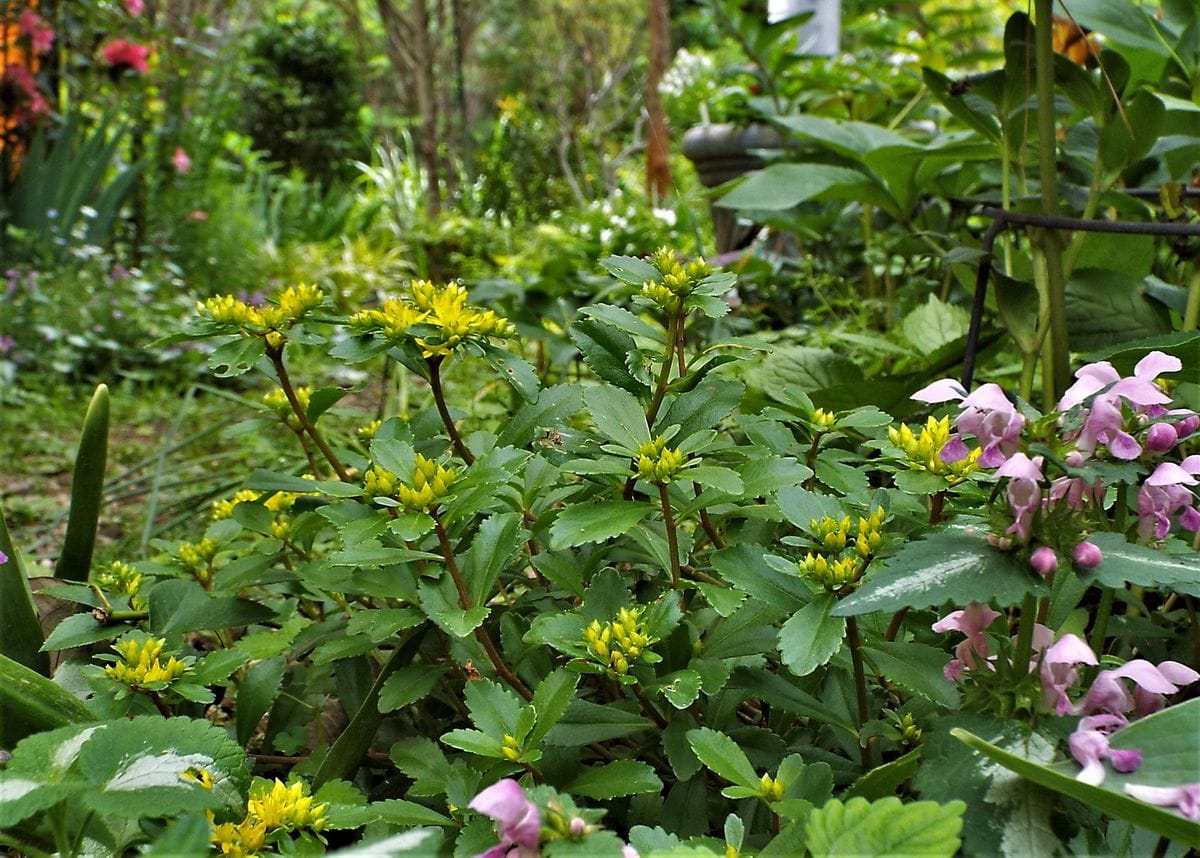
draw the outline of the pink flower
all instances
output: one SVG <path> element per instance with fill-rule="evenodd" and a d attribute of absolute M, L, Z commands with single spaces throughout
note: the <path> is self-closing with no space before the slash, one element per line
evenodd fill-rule
<path fill-rule="evenodd" d="M 133 17 L 137 17 L 141 15 L 145 8 L 145 4 L 144 0 L 124 0 L 125 7 L 128 14 Z"/>
<path fill-rule="evenodd" d="M 1040 575 L 1044 577 L 1050 574 L 1057 568 L 1058 560 L 1054 550 L 1048 546 L 1043 545 L 1034 550 L 1030 557 L 1030 566 Z"/>
<path fill-rule="evenodd" d="M 1143 483 L 1138 493 L 1139 533 L 1142 538 L 1148 538 L 1152 533 L 1155 539 L 1163 539 L 1170 532 L 1173 517 L 1182 510 L 1179 521 L 1183 528 L 1193 532 L 1200 531 L 1200 510 L 1196 509 L 1194 496 L 1185 486 L 1197 485 L 1196 475 L 1200 474 L 1200 455 L 1191 455 L 1178 465 L 1167 462 L 1161 463 Z"/>
<path fill-rule="evenodd" d="M 7 563 L 9 558 L 3 551 L 0 551 L 0 565 Z"/>
<path fill-rule="evenodd" d="M 178 174 L 185 174 L 189 172 L 191 167 L 192 162 L 186 151 L 181 147 L 176 147 L 172 157 L 172 163 L 175 170 Z"/>
<path fill-rule="evenodd" d="M 942 379 L 923 388 L 911 396 L 915 400 L 930 403 L 961 399 L 962 409 L 956 423 L 957 432 L 974 435 L 983 448 L 978 462 L 983 467 L 996 467 L 1002 464 L 1016 451 L 1024 420 L 997 384 L 985 384 L 968 395 L 959 383 L 951 379 Z M 956 435 L 949 440 L 940 453 L 941 460 L 949 463 L 965 459 L 968 452 L 960 437 Z"/>
<path fill-rule="evenodd" d="M 1103 782 L 1107 774 L 1101 761 L 1107 757 L 1115 771 L 1126 773 L 1138 770 L 1142 761 L 1141 751 L 1136 749 L 1123 750 L 1110 748 L 1109 737 L 1112 732 L 1126 725 L 1126 719 L 1118 715 L 1102 715 L 1082 718 L 1077 728 L 1069 738 L 1069 746 L 1072 754 L 1083 768 L 1076 776 L 1076 780 L 1095 786 Z"/>
<path fill-rule="evenodd" d="M 14 63 L 7 66 L 0 78 L 0 103 L 7 105 L 7 115 L 17 124 L 27 123 L 49 112 L 49 105 L 39 90 L 35 79 L 26 67 Z"/>
<path fill-rule="evenodd" d="M 952 631 L 957 631 L 966 635 L 966 640 L 957 645 L 954 659 L 944 668 L 944 674 L 950 681 L 957 681 L 966 667 L 974 668 L 977 664 L 977 659 L 986 661 L 988 654 L 988 643 L 983 633 L 1001 614 L 982 604 L 973 603 L 965 610 L 955 610 L 931 626 L 932 630 L 941 633 Z"/>
<path fill-rule="evenodd" d="M 1097 675 L 1081 704 L 1081 711 L 1087 714 L 1102 712 L 1121 714 L 1134 710 L 1140 715 L 1148 714 L 1165 706 L 1165 695 L 1176 693 L 1179 689 L 1200 679 L 1200 674 L 1190 668 L 1176 662 L 1164 662 L 1157 667 L 1145 659 L 1134 659 L 1115 669 L 1102 671 Z M 1134 681 L 1141 693 L 1135 698 L 1120 679 L 1127 679 Z"/>
<path fill-rule="evenodd" d="M 1153 805 L 1167 807 L 1175 807 L 1183 818 L 1200 821 L 1200 782 L 1169 787 L 1129 784 L 1124 784 L 1124 791 L 1135 798 Z"/>
<path fill-rule="evenodd" d="M 996 470 L 997 476 L 1009 477 L 1007 496 L 1014 518 L 1014 522 L 1005 533 L 1011 534 L 1015 533 L 1022 542 L 1028 541 L 1034 516 L 1041 506 L 1042 498 L 1040 483 L 1042 477 L 1040 459 L 1031 459 L 1023 453 L 1016 452 Z"/>
<path fill-rule="evenodd" d="M 1178 438 L 1175 428 L 1170 423 L 1157 422 L 1150 425 L 1146 435 L 1145 448 L 1152 452 L 1159 453 L 1168 451 L 1174 447 L 1177 442 Z"/>
<path fill-rule="evenodd" d="M 202 209 L 196 209 L 188 214 L 187 219 L 196 222 L 203 222 L 209 219 L 208 213 Z"/>
<path fill-rule="evenodd" d="M 1092 543 L 1086 541 L 1082 541 L 1075 546 L 1072 552 L 1072 558 L 1076 566 L 1085 569 L 1091 569 L 1100 566 L 1103 561 L 1103 555 L 1100 549 Z"/>
<path fill-rule="evenodd" d="M 495 820 L 500 843 L 476 858 L 533 858 L 538 855 L 541 822 L 538 807 L 528 800 L 517 781 L 510 779 L 502 779 L 475 796 L 468 806 L 472 809 Z"/>
<path fill-rule="evenodd" d="M 1078 448 L 1089 452 L 1104 443 L 1115 458 L 1127 460 L 1135 459 L 1141 452 L 1141 445 L 1123 428 L 1123 405 L 1126 401 L 1139 413 L 1155 416 L 1165 412 L 1163 406 L 1171 400 L 1154 381 L 1160 373 L 1178 371 L 1183 367 L 1178 358 L 1156 351 L 1145 356 L 1135 367 L 1134 376 L 1123 379 L 1108 362 L 1100 362 L 1082 367 L 1076 374 L 1077 381 L 1066 392 L 1058 404 L 1058 410 L 1065 412 L 1094 396 L 1089 407 L 1084 410 L 1084 423 L 1076 441 Z"/>
<path fill-rule="evenodd" d="M 1079 677 L 1076 668 L 1079 664 L 1096 665 L 1098 661 L 1094 653 L 1084 640 L 1073 634 L 1066 634 L 1043 653 L 1040 670 L 1040 675 L 1043 692 L 1043 705 L 1047 707 L 1053 706 L 1055 713 L 1060 716 L 1072 712 L 1074 708 L 1066 692 L 1075 685 Z"/>
<path fill-rule="evenodd" d="M 639 854 L 635 848 L 627 844 L 622 844 L 622 858 L 640 858 Z"/>
<path fill-rule="evenodd" d="M 147 60 L 151 52 L 151 48 L 121 39 L 117 39 L 108 43 L 102 50 L 102 55 L 113 70 L 118 72 L 130 69 L 140 74 L 145 74 L 148 70 Z"/>
<path fill-rule="evenodd" d="M 41 54 L 48 52 L 51 48 L 55 39 L 55 30 L 31 8 L 25 8 L 20 16 L 18 25 L 19 33 L 30 38 L 31 46 L 34 53 Z"/>

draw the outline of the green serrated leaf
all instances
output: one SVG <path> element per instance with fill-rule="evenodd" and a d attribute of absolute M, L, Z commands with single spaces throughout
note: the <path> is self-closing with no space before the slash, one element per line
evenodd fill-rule
<path fill-rule="evenodd" d="M 583 396 L 584 402 L 590 416 L 601 433 L 619 445 L 634 451 L 642 444 L 651 440 L 641 406 L 637 399 L 626 391 L 608 386 L 597 386 L 584 389 Z"/>
<path fill-rule="evenodd" d="M 560 668 L 541 680 L 535 689 L 531 705 L 537 716 L 536 724 L 525 741 L 529 747 L 537 747 L 565 714 L 575 697 L 575 691 L 580 679 L 579 675 Z"/>
<path fill-rule="evenodd" d="M 436 686 L 439 679 L 445 672 L 445 667 L 440 665 L 414 665 L 398 669 L 392 674 L 383 685 L 378 702 L 379 711 L 383 713 L 395 711 L 425 698 Z"/>
<path fill-rule="evenodd" d="M 537 401 L 540 384 L 535 368 L 526 360 L 506 350 L 490 344 L 483 344 L 483 357 L 496 373 L 519 394 L 526 403 Z"/>
<path fill-rule="evenodd" d="M 824 593 L 817 596 L 807 605 L 793 615 L 781 628 L 779 634 L 779 647 L 782 661 L 796 676 L 805 676 L 828 662 L 840 648 L 845 634 L 845 619 L 831 616 L 830 612 L 837 603 L 837 598 L 832 594 Z"/>
<path fill-rule="evenodd" d="M 645 281 L 656 281 L 661 279 L 657 268 L 645 260 L 635 257 L 614 255 L 601 260 L 600 264 L 612 275 L 626 284 L 640 287 Z"/>
<path fill-rule="evenodd" d="M 811 591 L 798 575 L 788 575 L 773 568 L 765 561 L 762 547 L 743 544 L 720 549 L 711 556 L 711 563 L 722 579 L 756 599 L 788 612 L 797 611 L 804 607 L 811 599 Z"/>
<path fill-rule="evenodd" d="M 582 503 L 567 507 L 558 514 L 550 528 L 550 543 L 552 550 L 556 550 L 605 540 L 626 533 L 650 513 L 652 508 L 647 504 L 631 501 L 603 501 L 594 503 Z"/>
<path fill-rule="evenodd" d="M 852 798 L 845 802 L 835 799 L 810 814 L 807 825 L 807 844 L 813 858 L 838 858 L 849 855 L 860 856 L 939 856 L 953 858 L 960 845 L 959 835 L 965 803 L 959 801 L 941 805 L 931 802 L 902 803 L 899 798 L 890 797 L 870 802 L 863 798 Z"/>
<path fill-rule="evenodd" d="M 720 777 L 733 784 L 753 790 L 755 795 L 761 787 L 760 779 L 746 755 L 733 739 L 724 733 L 706 727 L 688 731 L 687 738 L 692 750 L 704 765 Z"/>
<path fill-rule="evenodd" d="M 626 759 L 587 768 L 566 787 L 566 792 L 572 794 L 600 800 L 659 791 L 664 785 L 651 766 L 642 761 Z"/>
<path fill-rule="evenodd" d="M 286 660 L 280 655 L 253 665 L 244 675 L 238 685 L 237 706 L 235 716 L 237 740 L 243 746 L 249 741 L 264 715 L 270 708 L 280 688 L 286 664 Z"/>
<path fill-rule="evenodd" d="M 1121 533 L 1101 532 L 1090 535 L 1089 540 L 1101 550 L 1104 561 L 1089 574 L 1092 580 L 1107 587 L 1122 588 L 1127 584 L 1173 590 L 1182 594 L 1200 597 L 1200 555 L 1194 553 L 1182 554 L 1170 554 L 1141 545 L 1126 542 Z"/>
<path fill-rule="evenodd" d="M 583 319 L 572 323 L 568 329 L 570 337 L 579 349 L 584 361 L 603 380 L 635 395 L 645 396 L 649 394 L 649 386 L 632 374 L 627 363 L 630 355 L 636 353 L 636 343 L 628 334 L 602 322 L 590 319 Z"/>

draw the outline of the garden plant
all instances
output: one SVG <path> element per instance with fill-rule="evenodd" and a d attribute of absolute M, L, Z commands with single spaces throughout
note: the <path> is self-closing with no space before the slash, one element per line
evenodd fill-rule
<path fill-rule="evenodd" d="M 22 123 L 3 125 L 7 289 L 0 302 L 0 410 L 14 416 L 54 402 L 33 380 L 54 370 L 92 397 L 66 432 L 77 452 L 60 519 L 37 521 L 0 486 L 0 750 L 0 846 L 18 856 L 394 855 L 499 856 L 1184 856 L 1200 848 L 1200 229 L 1189 187 L 1200 169 L 1200 12 L 1190 3 L 1065 2 L 1038 1 L 985 34 L 965 24 L 953 37 L 981 47 L 987 68 L 950 69 L 930 16 L 956 14 L 921 2 L 903 39 L 929 62 L 842 111 L 856 83 L 836 61 L 789 55 L 786 28 L 748 24 L 746 4 L 698 3 L 685 20 L 729 29 L 717 55 L 742 55 L 754 73 L 733 103 L 789 142 L 715 202 L 772 231 L 744 251 L 708 261 L 699 191 L 666 202 L 622 176 L 595 125 L 567 141 L 561 199 L 611 181 L 595 199 L 547 215 L 505 162 L 555 145 L 517 96 L 459 164 L 400 139 L 365 150 L 351 40 L 322 40 L 335 6 L 276 8 L 288 48 L 336 63 L 337 113 L 316 136 L 290 134 L 269 157 L 265 117 L 287 104 L 322 105 L 271 65 L 269 23 L 246 30 L 246 68 L 267 83 L 250 104 L 247 134 L 162 152 L 156 167 L 146 126 L 173 96 L 146 46 L 184 24 L 127 0 L 79 15 L 58 4 L 29 4 L 5 41 L 21 47 Z M 102 68 L 59 62 L 61 73 L 101 82 L 88 103 L 49 130 L 47 33 L 103 33 Z M 151 398 L 161 446 L 128 465 L 122 401 Z M 109 318 L 58 314 L 53 284 L 110 302 Z M 215 48 L 162 60 L 228 85 Z M 360 40 L 425 4 L 380 4 L 379 19 L 345 18 Z M 1097 221 L 1175 225 L 1174 236 L 1092 234 Z M 897 22 L 849 2 L 844 12 L 886 43 Z M 133 498 L 149 505 L 137 534 L 105 527 Z M 466 131 L 468 110 L 430 120 L 450 137 Z M 986 206 L 1024 217 L 990 232 Z M 608 35 L 629 35 L 616 3 Z M 492 173 L 465 182 L 474 158 Z"/>

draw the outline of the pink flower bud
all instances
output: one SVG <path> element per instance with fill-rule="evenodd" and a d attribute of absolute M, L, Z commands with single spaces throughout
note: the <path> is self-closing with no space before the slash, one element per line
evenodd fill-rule
<path fill-rule="evenodd" d="M 1176 429 L 1171 424 L 1159 422 L 1151 425 L 1147 433 L 1144 448 L 1152 452 L 1165 452 L 1174 447 L 1177 441 Z"/>
<path fill-rule="evenodd" d="M 1180 421 L 1174 426 L 1178 438 L 1185 438 L 1196 432 L 1200 427 L 1200 415 L 1192 414 Z"/>
<path fill-rule="evenodd" d="M 1056 569 L 1058 562 L 1057 557 L 1053 549 L 1048 546 L 1043 545 L 1034 550 L 1030 557 L 1030 565 L 1036 572 L 1044 577 L 1052 572 Z"/>
<path fill-rule="evenodd" d="M 569 832 L 572 838 L 577 838 L 582 837 L 586 830 L 586 823 L 584 819 L 577 817 L 572 817 L 569 823 Z"/>
<path fill-rule="evenodd" d="M 1098 567 L 1103 561 L 1103 556 L 1101 551 L 1098 547 L 1091 543 L 1086 541 L 1082 541 L 1075 546 L 1072 553 L 1072 557 L 1075 565 L 1085 569 L 1090 569 Z"/>

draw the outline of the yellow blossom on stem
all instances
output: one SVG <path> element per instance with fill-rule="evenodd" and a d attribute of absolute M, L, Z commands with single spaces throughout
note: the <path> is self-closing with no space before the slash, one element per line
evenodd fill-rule
<path fill-rule="evenodd" d="M 306 785 L 301 780 L 288 785 L 277 779 L 271 785 L 257 784 L 251 791 L 247 806 L 247 818 L 262 824 L 268 829 L 307 829 L 318 831 L 325 827 L 327 821 L 325 817 L 326 804 L 313 805 L 314 799 L 308 792 Z"/>
<path fill-rule="evenodd" d="M 651 638 L 647 633 L 643 616 L 644 608 L 621 608 L 615 619 L 606 624 L 594 619 L 584 630 L 583 636 L 585 645 L 595 660 L 619 674 L 627 674 L 630 664 L 641 658 L 649 646 L 656 642 L 657 638 Z"/>
<path fill-rule="evenodd" d="M 395 489 L 395 496 L 408 510 L 419 512 L 428 512 L 447 497 L 453 484 L 459 475 L 456 468 L 448 468 L 418 453 L 415 458 L 411 484 L 398 484 Z"/>
<path fill-rule="evenodd" d="M 112 647 L 121 657 L 117 663 L 105 667 L 104 672 L 108 677 L 132 689 L 161 690 L 190 670 L 187 663 L 171 655 L 164 664 L 160 657 L 166 642 L 163 638 L 128 636 Z"/>
<path fill-rule="evenodd" d="M 94 581 L 95 585 L 108 592 L 125 596 L 129 598 L 130 607 L 134 610 L 143 610 L 146 606 L 146 598 L 140 595 L 140 590 L 142 583 L 142 576 L 134 567 L 120 561 L 114 561 L 106 568 L 102 569 L 95 574 Z"/>
<path fill-rule="evenodd" d="M 227 519 L 231 517 L 236 506 L 244 502 L 253 502 L 258 500 L 261 496 L 259 492 L 247 489 L 237 491 L 231 498 L 214 501 L 212 505 L 211 520 L 216 521 Z"/>
<path fill-rule="evenodd" d="M 965 459 L 951 463 L 942 462 L 939 453 L 951 437 L 951 426 L 949 416 L 938 419 L 930 416 L 917 435 L 907 424 L 888 427 L 889 440 L 904 452 L 910 470 L 922 470 L 944 478 L 953 485 L 965 481 L 972 472 L 978 470 L 979 448 L 973 449 Z"/>
<path fill-rule="evenodd" d="M 210 840 L 222 856 L 229 858 L 255 858 L 263 848 L 268 830 L 266 825 L 248 817 L 240 823 L 225 823 L 214 825 Z"/>
<path fill-rule="evenodd" d="M 776 778 L 772 778 L 769 774 L 764 773 L 760 781 L 760 790 L 759 794 L 762 799 L 768 802 L 776 802 L 782 800 L 784 792 L 783 784 Z"/>
<path fill-rule="evenodd" d="M 683 467 L 687 460 L 687 456 L 676 449 L 668 448 L 664 437 L 660 436 L 654 440 L 642 444 L 637 451 L 635 468 L 639 477 L 650 482 L 665 484 L 670 483 Z"/>
<path fill-rule="evenodd" d="M 247 304 L 231 295 L 216 295 L 196 304 L 196 310 L 212 319 L 215 323 L 245 327 L 262 325 L 262 316 L 258 309 Z"/>
<path fill-rule="evenodd" d="M 503 757 L 508 760 L 515 761 L 519 759 L 520 755 L 520 749 L 519 744 L 514 736 L 510 734 L 504 734 L 501 752 Z"/>

